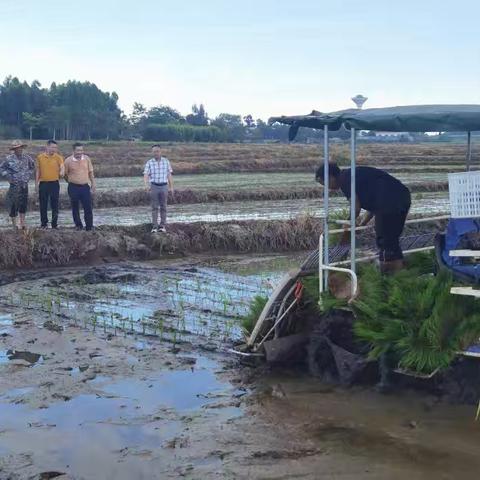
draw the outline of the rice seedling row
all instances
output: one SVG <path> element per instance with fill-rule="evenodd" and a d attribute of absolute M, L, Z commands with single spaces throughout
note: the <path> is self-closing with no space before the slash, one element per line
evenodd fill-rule
<path fill-rule="evenodd" d="M 266 295 L 272 290 L 272 284 L 257 276 L 243 277 L 213 269 L 205 268 L 194 271 L 155 270 L 134 283 L 94 284 L 83 283 L 82 279 L 70 281 L 59 286 L 46 284 L 32 290 L 28 285 L 10 292 L 3 305 L 19 306 L 44 313 L 51 320 L 58 323 L 67 321 L 80 327 L 115 335 L 139 334 L 160 336 L 165 340 L 175 344 L 183 341 L 192 335 L 200 335 L 211 340 L 229 340 L 242 336 L 240 317 L 246 314 L 252 298 L 259 294 Z"/>

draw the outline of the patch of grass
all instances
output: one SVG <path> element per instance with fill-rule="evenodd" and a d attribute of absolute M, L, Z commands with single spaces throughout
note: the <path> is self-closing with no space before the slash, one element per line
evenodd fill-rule
<path fill-rule="evenodd" d="M 244 330 L 250 334 L 252 332 L 255 325 L 267 302 L 268 302 L 268 298 L 263 296 L 255 296 L 252 301 L 249 308 L 250 308 L 249 313 L 241 319 L 241 324 Z"/>
<path fill-rule="evenodd" d="M 325 314 L 335 309 L 345 308 L 347 305 L 347 301 L 342 299 L 337 299 L 328 292 L 324 292 L 320 304 L 319 301 L 319 277 L 318 274 L 305 277 L 302 278 L 302 283 L 304 287 L 303 298 L 303 302 L 306 308 L 315 309 L 320 314 Z"/>
<path fill-rule="evenodd" d="M 419 275 L 423 275 L 430 274 L 434 272 L 436 268 L 436 261 L 435 254 L 433 250 L 429 251 L 412 253 L 406 256 L 405 261 L 406 269 L 414 271 Z"/>
<path fill-rule="evenodd" d="M 339 210 L 329 213 L 329 230 L 334 230 L 339 229 L 342 227 L 334 222 L 337 220 L 348 220 L 350 217 L 350 212 L 348 208 L 343 209 Z M 329 235 L 330 245 L 334 245 L 339 242 L 342 235 L 341 233 L 333 234 Z"/>
<path fill-rule="evenodd" d="M 338 300 L 328 293 L 323 294 L 320 313 L 324 314 L 334 309 L 347 308 L 352 309 L 355 314 L 354 333 L 358 339 L 371 345 L 370 356 L 375 359 L 386 352 L 393 356 L 401 367 L 415 372 L 428 374 L 439 368 L 447 368 L 458 352 L 480 337 L 480 312 L 474 298 L 451 295 L 450 290 L 454 279 L 445 271 L 434 277 L 435 258 L 433 252 L 420 252 L 408 256 L 406 269 L 392 276 L 382 275 L 374 265 L 361 265 L 358 272 L 360 295 L 350 307 L 345 300 Z M 304 296 L 308 304 L 317 304 L 319 298 L 318 287 L 318 274 L 301 279 L 304 286 Z"/>
<path fill-rule="evenodd" d="M 411 268 L 390 276 L 382 276 L 374 266 L 364 268 L 360 277 L 360 296 L 352 305 L 357 318 L 354 327 L 355 336 L 371 345 L 370 356 L 376 358 L 387 351 L 396 358 L 400 367 L 420 373 L 428 374 L 439 368 L 446 368 L 458 352 L 480 336 L 480 314 L 474 298 L 451 295 L 450 289 L 454 281 L 446 271 L 436 276 L 425 274 L 426 261 L 417 268 Z"/>

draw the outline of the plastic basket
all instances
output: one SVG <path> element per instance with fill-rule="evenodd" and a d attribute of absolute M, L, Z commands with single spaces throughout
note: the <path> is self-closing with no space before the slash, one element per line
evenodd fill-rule
<path fill-rule="evenodd" d="M 480 217 L 480 171 L 470 171 L 472 172 L 452 173 L 448 174 L 451 215 L 452 218 L 463 218 Z"/>

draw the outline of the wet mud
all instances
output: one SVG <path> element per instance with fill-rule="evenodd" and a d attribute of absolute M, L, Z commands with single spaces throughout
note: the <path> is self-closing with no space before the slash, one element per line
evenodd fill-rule
<path fill-rule="evenodd" d="M 270 257 L 261 259 L 242 258 L 114 264 L 105 267 L 50 270 L 0 286 L 0 479 L 39 479 L 46 478 L 91 479 L 237 479 L 431 479 L 476 478 L 480 463 L 478 455 L 480 432 L 472 406 L 447 405 L 434 396 L 400 391 L 388 398 L 361 387 L 346 388 L 321 381 L 298 370 L 243 366 L 225 350 L 242 335 L 239 319 L 254 294 L 269 292 L 281 272 L 288 268 L 291 258 Z"/>

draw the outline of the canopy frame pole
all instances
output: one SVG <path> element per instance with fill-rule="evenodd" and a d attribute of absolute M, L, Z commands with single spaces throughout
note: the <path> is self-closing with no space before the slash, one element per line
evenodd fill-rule
<path fill-rule="evenodd" d="M 324 160 L 324 193 L 323 197 L 324 203 L 324 214 L 323 237 L 324 240 L 323 245 L 323 264 L 327 266 L 329 265 L 329 193 L 329 130 L 328 125 L 324 125 L 324 144 L 323 146 L 324 150 L 323 154 Z M 328 270 L 325 270 L 323 277 L 324 291 L 328 290 Z M 322 252 L 319 252 L 321 256 Z"/>
<path fill-rule="evenodd" d="M 350 261 L 351 265 L 350 268 L 353 273 L 356 273 L 356 139 L 357 133 L 355 128 L 351 128 L 351 140 L 350 144 L 351 164 L 350 206 L 350 245 Z"/>
<path fill-rule="evenodd" d="M 467 149 L 466 166 L 466 170 L 470 172 L 471 166 L 472 144 L 471 137 L 471 131 L 468 131 L 467 134 Z"/>

